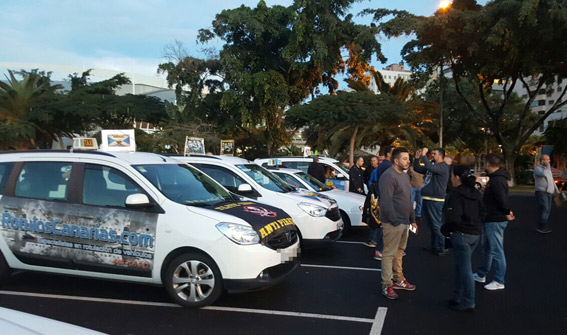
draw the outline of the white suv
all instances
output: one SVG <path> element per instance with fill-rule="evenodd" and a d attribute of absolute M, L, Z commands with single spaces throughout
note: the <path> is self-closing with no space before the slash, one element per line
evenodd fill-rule
<path fill-rule="evenodd" d="M 230 192 L 201 172 L 175 159 L 147 153 L 126 153 L 30 151 L 0 154 L 0 209 L 2 213 L 0 229 L 0 280 L 6 279 L 12 269 L 28 270 L 163 285 L 174 301 L 187 307 L 198 307 L 213 303 L 224 289 L 238 291 L 262 288 L 276 283 L 297 267 L 298 240 L 297 229 L 289 215 L 280 209 L 246 200 Z"/>
<path fill-rule="evenodd" d="M 297 226 L 303 243 L 310 245 L 334 241 L 340 238 L 342 234 L 343 224 L 336 201 L 324 195 L 313 192 L 298 191 L 272 173 L 253 162 L 240 158 L 228 156 L 196 156 L 176 157 L 201 170 L 232 192 L 280 208 L 290 215 Z"/>

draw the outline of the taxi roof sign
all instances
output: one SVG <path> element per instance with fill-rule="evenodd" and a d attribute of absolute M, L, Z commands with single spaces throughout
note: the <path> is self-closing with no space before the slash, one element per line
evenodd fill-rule
<path fill-rule="evenodd" d="M 73 149 L 78 150 L 98 150 L 98 146 L 97 139 L 95 138 L 86 138 L 81 137 L 77 138 L 73 138 Z"/>
<path fill-rule="evenodd" d="M 102 136 L 101 149 L 102 151 L 113 152 L 136 152 L 136 146 L 134 129 L 124 129 L 122 130 L 101 130 L 101 138 Z"/>

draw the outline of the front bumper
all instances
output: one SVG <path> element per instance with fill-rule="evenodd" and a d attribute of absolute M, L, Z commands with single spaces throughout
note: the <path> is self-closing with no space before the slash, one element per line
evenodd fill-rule
<path fill-rule="evenodd" d="M 329 233 L 322 239 L 304 239 L 303 242 L 303 246 L 307 248 L 308 247 L 314 247 L 327 245 L 335 242 L 342 237 L 342 235 L 343 230 L 339 229 Z"/>
<path fill-rule="evenodd" d="M 224 286 L 227 291 L 231 293 L 252 291 L 264 289 L 272 286 L 280 282 L 295 270 L 300 264 L 299 260 L 296 258 L 292 260 L 278 265 L 276 265 L 265 269 L 259 274 L 257 278 L 251 279 L 224 279 Z"/>

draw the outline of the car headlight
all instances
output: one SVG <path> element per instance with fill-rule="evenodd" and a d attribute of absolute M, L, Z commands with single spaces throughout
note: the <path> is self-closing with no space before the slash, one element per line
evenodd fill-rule
<path fill-rule="evenodd" d="M 216 223 L 216 228 L 224 235 L 235 243 L 240 244 L 247 245 L 259 243 L 260 239 L 257 233 L 250 227 L 246 225 L 231 223 L 222 222 L 217 224 Z"/>
<path fill-rule="evenodd" d="M 327 209 L 324 207 L 317 205 L 309 203 L 298 203 L 298 206 L 304 211 L 310 215 L 316 217 L 321 217 L 326 215 Z"/>

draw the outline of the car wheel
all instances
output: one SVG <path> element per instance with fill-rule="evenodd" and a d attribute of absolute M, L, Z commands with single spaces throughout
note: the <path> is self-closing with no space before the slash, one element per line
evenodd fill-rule
<path fill-rule="evenodd" d="M 8 279 L 10 276 L 11 271 L 6 260 L 5 259 L 1 251 L 0 253 L 0 285 L 4 284 Z"/>
<path fill-rule="evenodd" d="M 223 286 L 220 271 L 214 261 L 209 256 L 194 252 L 189 252 L 176 257 L 168 266 L 165 273 L 164 283 L 167 291 L 171 298 L 177 303 L 186 307 L 196 308 L 212 304 L 218 299 L 222 292 Z"/>
<path fill-rule="evenodd" d="M 351 227 L 351 224 L 350 219 L 346 213 L 345 211 L 340 210 L 340 214 L 344 224 L 344 226 L 342 234 L 343 236 L 348 232 Z"/>

